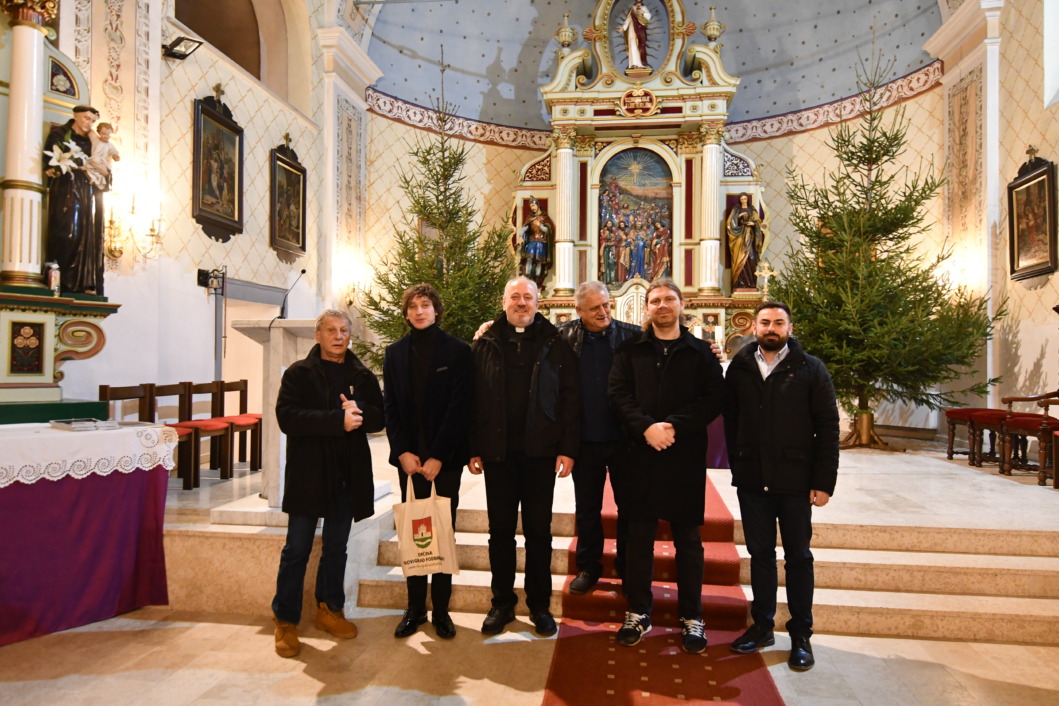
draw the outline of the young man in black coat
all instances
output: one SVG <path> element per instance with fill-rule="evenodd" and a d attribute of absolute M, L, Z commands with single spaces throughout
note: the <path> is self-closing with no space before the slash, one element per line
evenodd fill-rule
<path fill-rule="evenodd" d="M 322 546 L 315 591 L 317 606 L 316 626 L 340 638 L 356 637 L 356 626 L 344 618 L 344 578 L 349 534 L 352 523 L 373 515 L 374 482 L 367 433 L 383 429 L 383 399 L 376 377 L 348 349 L 351 332 L 351 320 L 343 311 L 326 310 L 316 319 L 315 344 L 305 359 L 293 363 L 283 375 L 276 408 L 278 425 L 287 438 L 285 481 L 282 509 L 288 516 L 287 540 L 281 554 L 276 593 L 272 605 L 276 623 L 275 650 L 282 657 L 295 657 L 301 650 L 295 629 L 301 617 L 304 577 L 319 517 L 323 517 Z"/>
<path fill-rule="evenodd" d="M 699 528 L 704 522 L 706 478 L 707 426 L 721 411 L 723 379 L 722 368 L 708 345 L 679 324 L 684 305 L 679 287 L 669 277 L 652 281 L 646 293 L 646 312 L 651 323 L 641 336 L 621 344 L 615 355 L 609 381 L 609 398 L 629 434 L 627 472 L 619 486 L 619 507 L 628 524 L 624 584 L 629 609 L 616 638 L 621 645 L 635 646 L 651 627 L 654 540 L 659 519 L 669 521 L 676 551 L 679 614 L 683 629 L 682 649 L 691 653 L 703 653 L 707 645 L 701 602 L 704 556 Z"/>
<path fill-rule="evenodd" d="M 402 312 L 410 327 L 410 333 L 387 347 L 384 360 L 384 397 L 386 428 L 390 446 L 390 463 L 398 468 L 402 502 L 406 501 L 406 478 L 411 477 L 416 498 L 429 497 L 433 482 L 438 495 L 450 499 L 452 525 L 455 530 L 462 471 L 468 460 L 467 439 L 473 388 L 473 368 L 470 346 L 438 328 L 445 308 L 437 292 L 430 284 L 417 284 L 405 291 L 402 298 Z M 446 639 L 455 638 L 456 630 L 448 611 L 452 588 L 452 574 L 435 573 L 430 580 L 433 620 L 437 636 Z M 426 619 L 427 576 L 411 576 L 406 579 L 409 605 L 395 631 L 395 638 L 411 636 Z"/>
<path fill-rule="evenodd" d="M 537 286 L 532 280 L 522 276 L 507 282 L 503 303 L 504 313 L 473 345 L 475 372 L 473 415 L 470 436 L 470 472 L 485 475 L 489 533 L 489 556 L 492 575 L 492 607 L 482 625 L 483 634 L 496 635 L 515 617 L 516 530 L 520 506 L 525 544 L 525 587 L 527 606 L 538 635 L 552 636 L 558 628 L 550 612 L 551 584 L 551 520 L 555 477 L 567 477 L 573 470 L 580 440 L 581 408 L 576 356 L 552 324 L 537 312 Z"/>
<path fill-rule="evenodd" d="M 805 672 L 815 664 L 809 639 L 812 635 L 813 557 L 810 550 L 812 508 L 826 505 L 835 489 L 839 455 L 839 420 L 833 383 L 823 362 L 803 352 L 798 342 L 790 338 L 792 327 L 790 309 L 781 302 L 763 302 L 756 310 L 754 326 L 755 342 L 743 347 L 730 363 L 725 383 L 725 429 L 733 483 L 737 487 L 746 546 L 751 556 L 752 626 L 731 645 L 734 652 L 750 653 L 775 642 L 773 633 L 777 591 L 776 526 L 778 521 L 784 550 L 787 600 L 791 619 L 785 624 L 791 639 L 790 668 Z"/>

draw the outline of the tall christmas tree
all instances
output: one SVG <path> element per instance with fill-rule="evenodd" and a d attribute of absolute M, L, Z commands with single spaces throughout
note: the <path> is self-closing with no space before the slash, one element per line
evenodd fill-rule
<path fill-rule="evenodd" d="M 843 123 L 831 131 L 829 145 L 840 166 L 826 175 L 823 185 L 811 184 L 790 169 L 786 192 L 792 207 L 791 223 L 802 237 L 802 248 L 793 252 L 773 291 L 776 297 L 787 302 L 794 312 L 794 329 L 804 348 L 824 361 L 832 374 L 839 403 L 856 420 L 843 445 L 888 448 L 874 430 L 874 411 L 881 402 L 904 402 L 935 409 L 957 405 L 962 394 L 984 395 L 995 379 L 982 381 L 973 368 L 1003 311 L 991 315 L 987 298 L 950 283 L 940 267 L 952 252 L 947 246 L 933 259 L 921 254 L 916 241 L 929 230 L 924 208 L 944 184 L 930 167 L 914 171 L 897 164 L 906 147 L 908 123 L 902 107 L 884 115 L 885 84 L 893 65 L 874 57 L 857 68 L 864 113 L 856 123 Z"/>
<path fill-rule="evenodd" d="M 399 184 L 408 201 L 403 220 L 396 229 L 394 248 L 374 264 L 374 287 L 364 295 L 357 309 L 380 342 L 357 342 L 358 352 L 376 369 L 380 369 L 385 346 L 409 332 L 400 309 L 402 294 L 410 285 L 430 283 L 438 292 L 444 305 L 442 328 L 457 337 L 469 342 L 482 321 L 494 319 L 499 309 L 505 283 L 514 273 L 514 261 L 509 247 L 510 229 L 499 227 L 485 229 L 479 220 L 475 204 L 463 186 L 468 150 L 466 144 L 450 136 L 453 108 L 442 101 L 435 107 L 437 133 L 429 138 L 421 138 L 410 152 L 411 165 L 400 177 Z"/>

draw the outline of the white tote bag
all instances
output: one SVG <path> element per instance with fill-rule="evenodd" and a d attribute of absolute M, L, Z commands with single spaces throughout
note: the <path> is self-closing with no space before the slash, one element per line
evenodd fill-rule
<path fill-rule="evenodd" d="M 459 574 L 454 535 L 451 518 L 451 502 L 449 498 L 438 496 L 433 481 L 431 485 L 431 496 L 416 500 L 412 480 L 409 474 L 406 485 L 406 502 L 394 505 L 393 509 L 398 538 L 400 561 L 404 576 L 428 575 L 435 573 Z"/>

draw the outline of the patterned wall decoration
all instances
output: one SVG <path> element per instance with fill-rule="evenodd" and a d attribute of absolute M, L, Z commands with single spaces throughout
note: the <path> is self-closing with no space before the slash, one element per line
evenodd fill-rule
<path fill-rule="evenodd" d="M 979 232 L 981 219 L 982 179 L 982 68 L 978 67 L 961 78 L 948 92 L 948 181 L 947 216 L 946 221 L 951 233 L 958 237 Z"/>
<path fill-rule="evenodd" d="M 11 321 L 11 342 L 10 361 L 8 375 L 42 375 L 44 370 L 43 344 L 45 335 L 44 324 L 39 322 Z"/>
<path fill-rule="evenodd" d="M 121 76 L 122 62 L 121 54 L 126 45 L 125 36 L 122 30 L 122 19 L 126 0 L 106 0 L 106 21 L 104 32 L 106 39 L 107 65 L 106 76 L 103 82 L 103 92 L 106 99 L 105 107 L 109 120 L 117 132 L 120 128 L 122 105 L 122 100 L 124 93 Z"/>
<path fill-rule="evenodd" d="M 91 62 L 92 4 L 92 0 L 76 0 L 73 8 L 74 16 L 74 29 L 73 33 L 74 41 L 74 61 L 84 76 L 89 77 Z"/>
<path fill-rule="evenodd" d="M 753 177 L 753 169 L 749 163 L 744 159 L 725 149 L 723 152 L 723 177 Z"/>
<path fill-rule="evenodd" d="M 150 153 L 150 144 L 149 116 L 151 95 L 150 82 L 151 61 L 160 61 L 157 51 L 153 51 L 150 40 L 150 28 L 151 20 L 149 0 L 137 0 L 136 20 L 135 65 L 134 141 L 136 152 L 139 157 L 136 167 L 140 183 L 149 183 L 147 159 Z"/>
<path fill-rule="evenodd" d="M 814 129 L 849 119 L 860 112 L 862 102 L 859 96 L 852 96 L 841 100 L 807 109 L 774 117 L 731 123 L 726 127 L 726 140 L 732 144 L 754 139 L 769 138 Z M 936 61 L 919 70 L 887 84 L 883 106 L 889 106 L 930 90 L 940 82 L 943 71 L 942 62 Z"/>
<path fill-rule="evenodd" d="M 363 195 L 364 181 L 361 177 L 364 167 L 364 118 L 362 113 L 348 98 L 339 97 L 336 105 L 338 132 L 336 138 L 336 147 L 337 153 L 335 183 L 339 185 L 336 190 L 337 236 L 339 241 L 352 245 L 364 245 L 356 242 L 358 235 L 363 236 Z"/>
<path fill-rule="evenodd" d="M 549 182 L 552 178 L 552 171 L 551 167 L 552 163 L 551 156 L 548 155 L 529 166 L 526 171 L 525 181 L 530 182 Z"/>

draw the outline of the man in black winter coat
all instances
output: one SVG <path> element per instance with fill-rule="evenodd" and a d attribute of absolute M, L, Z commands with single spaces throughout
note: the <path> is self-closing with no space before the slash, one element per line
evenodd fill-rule
<path fill-rule="evenodd" d="M 790 337 L 792 330 L 790 309 L 781 302 L 764 302 L 757 308 L 754 325 L 755 343 L 748 344 L 731 360 L 725 383 L 725 429 L 733 483 L 737 487 L 746 546 L 751 556 L 752 626 L 731 645 L 734 652 L 750 653 L 775 642 L 773 633 L 777 591 L 776 526 L 778 521 L 784 550 L 787 600 L 791 617 L 786 626 L 791 639 L 789 667 L 802 672 L 815 665 L 809 638 L 812 634 L 813 558 L 810 548 L 812 508 L 826 505 L 834 491 L 837 476 L 839 419 L 832 380 L 823 362 L 803 352 L 798 342 Z"/>
<path fill-rule="evenodd" d="M 620 512 L 627 521 L 626 558 L 623 585 L 629 603 L 624 623 L 617 633 L 617 641 L 624 646 L 634 646 L 651 627 L 654 540 L 659 520 L 668 520 L 676 551 L 679 616 L 683 626 L 682 647 L 690 653 L 702 653 L 707 647 L 701 600 L 704 556 L 699 527 L 704 524 L 708 425 L 721 412 L 723 379 L 721 366 L 708 345 L 679 324 L 684 302 L 678 285 L 669 278 L 659 278 L 647 288 L 646 310 L 651 325 L 639 336 L 622 344 L 615 354 L 608 387 L 609 400 L 628 432 L 627 471 L 618 487 Z"/>
<path fill-rule="evenodd" d="M 503 303 L 504 313 L 473 345 L 475 373 L 469 468 L 472 474 L 485 473 L 489 534 L 489 556 L 492 575 L 492 607 L 482 625 L 482 633 L 495 636 L 514 618 L 516 558 L 515 537 L 520 505 L 525 546 L 525 586 L 527 606 L 537 633 L 547 637 L 558 630 L 550 612 L 551 584 L 551 519 L 555 477 L 566 477 L 572 472 L 580 438 L 581 408 L 576 356 L 553 325 L 537 312 L 538 288 L 533 281 L 521 276 L 506 283 Z"/>
<path fill-rule="evenodd" d="M 344 616 L 344 578 L 349 534 L 352 523 L 373 515 L 374 482 L 367 433 L 383 429 L 383 399 L 376 377 L 348 350 L 352 322 L 344 311 L 326 310 L 316 319 L 315 344 L 305 359 L 293 363 L 283 375 L 276 408 L 278 425 L 287 438 L 285 481 L 282 509 L 288 516 L 287 540 L 281 554 L 276 593 L 272 605 L 276 623 L 275 650 L 281 657 L 294 657 L 301 651 L 295 628 L 301 617 L 304 577 L 318 520 L 323 517 L 322 552 L 318 568 L 315 596 L 318 606 L 316 625 L 340 638 L 354 638 L 358 631 Z"/>

